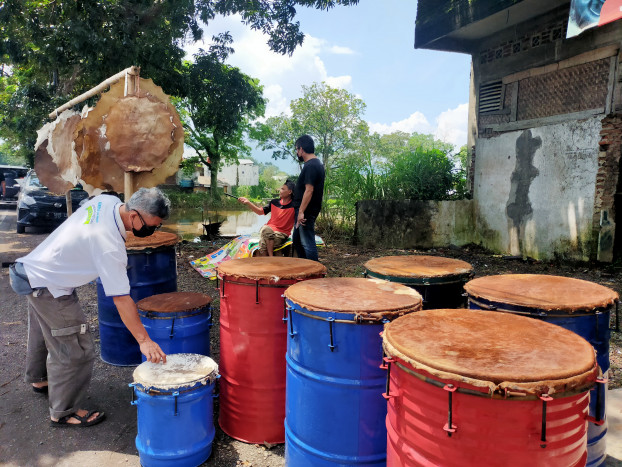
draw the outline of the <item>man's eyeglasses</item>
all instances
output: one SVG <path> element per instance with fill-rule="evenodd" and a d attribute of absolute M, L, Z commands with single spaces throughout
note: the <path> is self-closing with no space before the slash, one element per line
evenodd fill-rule
<path fill-rule="evenodd" d="M 135 209 L 133 209 L 138 215 L 143 225 L 144 226 L 153 231 L 160 229 L 162 227 L 162 223 L 156 226 L 148 226 L 139 212 Z"/>

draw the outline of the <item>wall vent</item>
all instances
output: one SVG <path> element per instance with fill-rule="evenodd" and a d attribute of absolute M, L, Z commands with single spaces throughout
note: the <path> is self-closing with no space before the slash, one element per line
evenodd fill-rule
<path fill-rule="evenodd" d="M 496 81 L 480 85 L 479 96 L 479 112 L 482 113 L 501 110 L 502 106 L 502 92 L 503 86 L 502 81 Z"/>

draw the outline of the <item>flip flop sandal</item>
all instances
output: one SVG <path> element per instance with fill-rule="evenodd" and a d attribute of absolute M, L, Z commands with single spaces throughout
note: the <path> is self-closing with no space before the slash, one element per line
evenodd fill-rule
<path fill-rule="evenodd" d="M 103 421 L 105 417 L 105 413 L 97 410 L 91 410 L 85 416 L 80 416 L 75 413 L 62 417 L 57 421 L 50 420 L 51 426 L 56 427 L 76 427 L 76 428 L 93 426 Z M 71 418 L 76 418 L 80 423 L 76 424 L 70 423 L 67 421 Z M 88 420 L 93 414 L 99 412 L 99 414 L 94 420 L 88 421 Z"/>
<path fill-rule="evenodd" d="M 36 393 L 43 394 L 47 394 L 48 392 L 48 386 L 46 385 L 47 386 L 38 387 L 32 386 L 33 391 Z"/>

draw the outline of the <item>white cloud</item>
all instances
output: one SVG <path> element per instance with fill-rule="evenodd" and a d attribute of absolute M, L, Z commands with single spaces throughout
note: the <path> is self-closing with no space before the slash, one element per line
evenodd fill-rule
<path fill-rule="evenodd" d="M 458 148 L 467 143 L 468 107 L 468 103 L 457 105 L 456 108 L 445 111 L 438 115 L 435 120 L 435 125 L 430 124 L 424 114 L 418 111 L 413 113 L 406 119 L 388 124 L 378 123 L 369 123 L 370 131 L 382 134 L 387 134 L 399 131 L 410 133 L 416 132 L 427 134 L 432 134 L 439 140 L 450 143 Z"/>
<path fill-rule="evenodd" d="M 447 110 L 439 115 L 436 120 L 437 125 L 434 134 L 437 139 L 454 144 L 454 146 L 459 147 L 467 143 L 468 111 L 468 102 L 457 106 L 456 108 Z"/>
<path fill-rule="evenodd" d="M 346 47 L 334 45 L 328 48 L 328 51 L 333 54 L 342 55 L 354 55 L 355 53 L 353 50 L 348 47 Z"/>
<path fill-rule="evenodd" d="M 206 39 L 203 43 L 188 45 L 185 49 L 190 56 L 197 52 L 199 48 L 208 49 L 212 36 L 225 31 L 230 31 L 234 39 L 233 46 L 236 52 L 228 58 L 228 63 L 241 69 L 245 74 L 259 79 L 264 88 L 264 94 L 269 100 L 266 110 L 266 116 L 273 116 L 289 110 L 289 102 L 302 96 L 301 86 L 323 81 L 331 86 L 346 89 L 352 89 L 352 77 L 347 75 L 343 76 L 330 76 L 321 57 L 321 53 L 346 54 L 354 53 L 350 48 L 333 45 L 329 45 L 327 41 L 306 34 L 303 44 L 295 49 L 291 56 L 278 54 L 271 51 L 267 43 L 267 36 L 242 24 L 239 15 L 219 17 L 212 21 L 204 32 Z"/>
<path fill-rule="evenodd" d="M 417 111 L 407 118 L 397 122 L 393 122 L 389 124 L 377 123 L 369 123 L 370 132 L 376 132 L 382 134 L 387 134 L 399 131 L 410 133 L 416 132 L 421 133 L 430 133 L 434 129 L 422 112 Z"/>
<path fill-rule="evenodd" d="M 263 94 L 268 101 L 268 103 L 265 115 L 266 118 L 279 115 L 282 113 L 290 114 L 289 101 L 283 96 L 283 88 L 278 84 L 273 84 L 264 87 Z"/>
<path fill-rule="evenodd" d="M 333 77 L 327 77 L 325 80 L 326 84 L 334 88 L 339 88 L 349 90 L 352 86 L 352 77 L 348 75 Z"/>

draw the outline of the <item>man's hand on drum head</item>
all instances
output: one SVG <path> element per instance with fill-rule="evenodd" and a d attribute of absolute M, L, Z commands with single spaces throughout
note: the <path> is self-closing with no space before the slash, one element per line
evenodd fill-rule
<path fill-rule="evenodd" d="M 166 363 L 166 354 L 163 352 L 158 344 L 151 340 L 148 340 L 140 344 L 140 350 L 145 356 L 147 361 L 155 363 Z"/>

